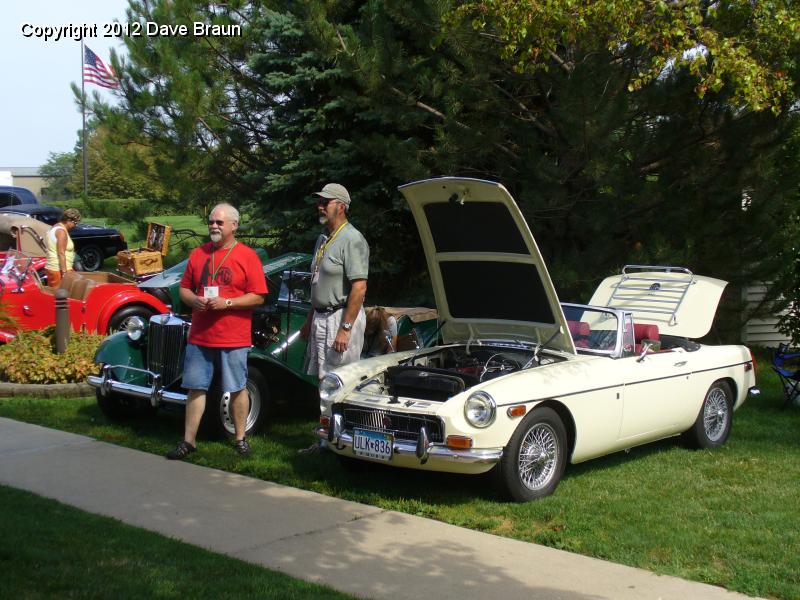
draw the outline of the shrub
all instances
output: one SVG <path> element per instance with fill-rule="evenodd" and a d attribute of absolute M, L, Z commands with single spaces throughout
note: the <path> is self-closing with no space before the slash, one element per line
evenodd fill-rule
<path fill-rule="evenodd" d="M 77 209 L 81 214 L 82 218 L 91 217 L 87 208 L 82 199 L 77 198 L 69 200 L 47 201 L 48 204 L 59 207 L 62 209 L 73 208 Z"/>
<path fill-rule="evenodd" d="M 72 332 L 66 352 L 60 355 L 55 353 L 55 326 L 39 331 L 20 332 L 15 339 L 0 348 L 0 378 L 6 382 L 27 384 L 72 383 L 83 382 L 88 375 L 97 373 L 98 368 L 93 359 L 103 336 L 93 334 Z"/>

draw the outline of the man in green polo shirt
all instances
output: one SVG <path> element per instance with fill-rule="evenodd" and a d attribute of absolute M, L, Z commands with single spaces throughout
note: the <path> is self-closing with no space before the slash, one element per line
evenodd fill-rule
<path fill-rule="evenodd" d="M 313 310 L 309 311 L 308 317 L 300 332 L 302 338 L 308 340 L 306 356 L 308 375 L 315 375 L 321 380 L 327 372 L 343 365 L 359 360 L 363 345 L 366 320 L 363 304 L 367 287 L 369 247 L 364 237 L 346 218 L 351 202 L 349 194 L 345 187 L 336 183 L 328 183 L 315 195 L 319 197 L 317 204 L 318 217 L 325 230 L 318 238 L 314 251 L 312 266 L 311 299 Z M 299 452 L 304 454 L 313 454 L 324 449 L 324 442 L 315 443 Z"/>
<path fill-rule="evenodd" d="M 336 183 L 329 183 L 314 195 L 319 197 L 317 208 L 320 223 L 325 226 L 325 232 L 319 236 L 314 252 L 312 266 L 311 301 L 314 310 L 310 311 L 306 322 L 301 330 L 301 336 L 308 341 L 307 351 L 308 373 L 322 379 L 327 372 L 343 365 L 359 360 L 363 344 L 366 320 L 363 305 L 367 287 L 369 256 L 369 247 L 364 237 L 348 220 L 347 216 L 351 201 L 349 194 L 345 187 Z"/>

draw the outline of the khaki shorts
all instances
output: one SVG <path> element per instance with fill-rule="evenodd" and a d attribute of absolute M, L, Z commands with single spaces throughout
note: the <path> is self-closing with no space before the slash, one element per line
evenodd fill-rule
<path fill-rule="evenodd" d="M 330 371 L 342 366 L 359 360 L 363 346 L 366 321 L 365 313 L 363 307 L 359 312 L 352 327 L 350 339 L 347 349 L 342 353 L 335 352 L 332 347 L 341 323 L 344 309 L 340 309 L 330 313 L 319 313 L 315 312 L 312 320 L 307 349 L 307 375 L 317 375 L 320 380 Z"/>

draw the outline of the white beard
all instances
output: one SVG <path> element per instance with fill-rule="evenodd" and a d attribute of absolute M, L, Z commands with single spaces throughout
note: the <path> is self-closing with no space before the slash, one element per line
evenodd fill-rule
<path fill-rule="evenodd" d="M 322 225 L 326 225 L 327 224 L 329 220 L 327 216 L 323 214 L 324 215 L 320 215 L 318 219 L 320 224 Z"/>
<path fill-rule="evenodd" d="M 222 233 L 218 231 L 214 231 L 209 234 L 211 241 L 215 243 L 215 244 L 220 242 L 222 238 Z"/>

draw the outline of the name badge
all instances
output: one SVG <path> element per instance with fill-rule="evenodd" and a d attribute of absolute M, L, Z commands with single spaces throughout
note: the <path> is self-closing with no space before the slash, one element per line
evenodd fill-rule
<path fill-rule="evenodd" d="M 219 296 L 219 286 L 208 286 L 204 288 L 204 297 L 208 299 L 215 298 Z"/>

